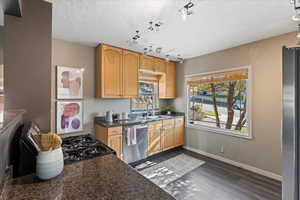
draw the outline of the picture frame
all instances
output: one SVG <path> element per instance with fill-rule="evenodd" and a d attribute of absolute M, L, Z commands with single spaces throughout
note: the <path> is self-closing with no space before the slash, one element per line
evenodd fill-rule
<path fill-rule="evenodd" d="M 56 71 L 56 95 L 58 100 L 81 99 L 83 99 L 83 68 L 69 67 L 61 66 L 57 66 Z"/>
<path fill-rule="evenodd" d="M 82 101 L 78 100 L 80 101 L 57 101 L 56 104 L 56 133 L 61 134 L 79 132 L 83 131 L 83 105 Z"/>

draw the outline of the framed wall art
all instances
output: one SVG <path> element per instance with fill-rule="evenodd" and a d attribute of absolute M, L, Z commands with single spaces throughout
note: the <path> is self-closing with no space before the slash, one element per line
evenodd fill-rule
<path fill-rule="evenodd" d="M 57 103 L 56 122 L 56 132 L 59 134 L 70 133 L 75 132 L 79 132 L 83 130 L 83 114 L 82 101 L 70 101 L 66 102 L 62 101 L 58 101 Z"/>
<path fill-rule="evenodd" d="M 57 66 L 57 99 L 82 99 L 83 97 L 83 68 L 77 68 L 69 67 Z"/>

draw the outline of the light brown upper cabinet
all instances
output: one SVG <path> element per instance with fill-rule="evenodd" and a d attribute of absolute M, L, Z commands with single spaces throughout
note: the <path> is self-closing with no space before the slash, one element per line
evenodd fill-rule
<path fill-rule="evenodd" d="M 149 56 L 143 55 L 141 55 L 140 58 L 140 69 L 144 70 L 153 71 L 154 71 L 154 63 L 153 65 L 154 58 Z"/>
<path fill-rule="evenodd" d="M 176 98 L 176 63 L 174 62 L 167 62 L 166 65 L 166 94 L 165 98 Z"/>
<path fill-rule="evenodd" d="M 152 78 L 151 80 L 159 83 L 159 98 L 166 99 L 176 98 L 176 62 L 167 62 L 162 59 L 144 55 L 138 53 L 107 45 L 102 44 L 97 47 L 96 54 L 96 98 L 134 98 L 138 97 L 139 68 L 144 75 L 140 78 L 147 77 L 147 79 Z"/>
<path fill-rule="evenodd" d="M 129 98 L 138 96 L 138 87 L 137 89 L 138 81 L 138 74 L 139 58 L 139 54 L 118 48 L 102 44 L 97 47 L 96 55 L 97 56 L 96 65 L 96 98 Z"/>
<path fill-rule="evenodd" d="M 122 49 L 105 45 L 99 45 L 97 48 L 96 73 L 96 77 L 97 81 L 96 86 L 96 98 L 120 98 L 122 95 L 122 69 L 123 53 Z"/>
<path fill-rule="evenodd" d="M 138 96 L 138 77 L 139 61 L 139 57 L 140 55 L 131 51 L 123 50 L 123 97 L 130 98 L 137 98 Z"/>
<path fill-rule="evenodd" d="M 162 73 L 161 77 L 160 75 L 159 86 L 159 98 L 164 99 L 169 99 L 176 98 L 176 63 L 174 62 L 165 62 L 165 73 Z"/>
<path fill-rule="evenodd" d="M 166 73 L 166 61 L 163 60 L 158 58 L 153 58 L 154 62 L 153 61 L 154 71 L 156 72 L 161 73 L 163 73 L 161 74 Z"/>

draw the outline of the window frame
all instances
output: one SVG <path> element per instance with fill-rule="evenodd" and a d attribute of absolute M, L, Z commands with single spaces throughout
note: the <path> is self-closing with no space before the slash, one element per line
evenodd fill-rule
<path fill-rule="evenodd" d="M 247 65 L 249 66 L 238 67 L 221 70 L 212 71 L 200 73 L 192 74 L 185 75 L 184 86 L 185 92 L 186 114 L 187 118 L 185 126 L 188 128 L 197 129 L 206 131 L 219 134 L 236 137 L 248 139 L 253 139 L 252 128 L 252 120 L 251 116 L 252 110 L 252 76 L 251 65 Z M 222 128 L 213 127 L 202 125 L 198 125 L 190 124 L 188 119 L 189 113 L 189 84 L 187 84 L 187 78 L 200 75 L 206 75 L 216 73 L 226 72 L 238 70 L 242 70 L 240 69 L 247 69 L 248 71 L 247 88 L 247 110 L 248 130 L 248 134 L 246 135 L 238 131 L 222 129 Z"/>

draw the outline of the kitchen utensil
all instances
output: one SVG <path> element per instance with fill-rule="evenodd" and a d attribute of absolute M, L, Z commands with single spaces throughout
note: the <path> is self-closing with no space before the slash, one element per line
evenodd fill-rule
<path fill-rule="evenodd" d="M 128 113 L 126 112 L 122 112 L 122 120 L 126 120 L 130 117 L 128 117 Z"/>
<path fill-rule="evenodd" d="M 41 147 L 42 151 L 48 151 L 52 150 L 52 146 L 53 138 L 54 135 L 52 133 L 49 133 L 45 134 L 41 134 Z"/>
<path fill-rule="evenodd" d="M 107 111 L 106 114 L 106 121 L 109 122 L 113 122 L 113 112 L 111 111 Z"/>
<path fill-rule="evenodd" d="M 53 139 L 52 146 L 52 150 L 54 150 L 60 148 L 62 143 L 62 139 L 56 134 L 54 134 Z"/>
<path fill-rule="evenodd" d="M 117 114 L 113 114 L 113 121 L 120 121 L 120 117 L 121 119 L 120 114 L 116 113 Z"/>

